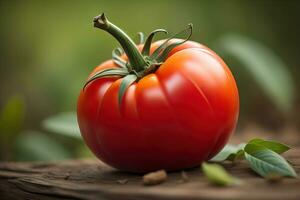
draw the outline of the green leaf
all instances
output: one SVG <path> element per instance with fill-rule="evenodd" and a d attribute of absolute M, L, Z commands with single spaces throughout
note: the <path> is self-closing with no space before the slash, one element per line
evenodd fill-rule
<path fill-rule="evenodd" d="M 126 62 L 125 60 L 121 58 L 121 55 L 124 53 L 122 49 L 118 47 L 119 48 L 114 49 L 112 52 L 112 59 L 114 63 L 122 68 L 126 68 Z"/>
<path fill-rule="evenodd" d="M 289 150 L 290 148 L 290 147 L 284 144 L 274 141 L 271 141 L 255 138 L 257 139 L 253 139 L 248 142 L 248 144 L 254 144 L 263 146 L 275 152 L 280 154 L 285 152 Z"/>
<path fill-rule="evenodd" d="M 285 113 L 291 110 L 295 96 L 295 85 L 292 79 L 292 76 L 288 69 L 286 65 L 271 49 L 256 41 L 247 37 L 235 34 L 230 34 L 222 37 L 219 41 L 218 46 L 223 53 L 231 55 L 235 57 L 243 64 L 242 66 L 252 75 L 254 79 L 257 83 L 264 91 L 272 102 L 276 105 L 279 110 Z"/>
<path fill-rule="evenodd" d="M 1 141 L 5 141 L 6 142 L 12 139 L 20 130 L 24 120 L 25 107 L 24 103 L 23 98 L 17 95 L 13 96 L 11 96 L 7 101 L 4 106 L 1 110 L 0 115 L 0 135 Z"/>
<path fill-rule="evenodd" d="M 169 33 L 165 30 L 163 29 L 157 29 L 153 31 L 152 31 L 147 38 L 143 48 L 142 51 L 142 55 L 147 56 L 149 56 L 150 53 L 150 49 L 154 35 L 158 33 L 167 33 L 165 34 Z"/>
<path fill-rule="evenodd" d="M 246 144 L 244 143 L 242 143 L 237 146 L 231 145 L 232 144 L 227 144 L 217 155 L 210 160 L 210 161 L 217 162 L 221 162 L 225 160 L 229 160 L 233 161 L 244 158 L 244 150 L 243 150 Z M 275 152 L 280 154 L 285 152 L 291 148 L 286 145 L 275 141 L 270 141 L 256 138 L 249 141 L 248 144 L 254 144 L 262 146 Z"/>
<path fill-rule="evenodd" d="M 47 130 L 51 132 L 78 139 L 82 139 L 78 125 L 77 121 L 77 117 L 75 112 L 69 112 L 65 113 L 61 113 L 57 115 L 49 117 L 42 122 L 43 127 Z"/>
<path fill-rule="evenodd" d="M 130 74 L 126 76 L 125 76 L 122 81 L 119 88 L 118 98 L 119 108 L 121 105 L 122 99 L 125 93 L 125 92 L 129 86 L 137 80 L 137 76 L 134 74 Z"/>
<path fill-rule="evenodd" d="M 264 177 L 266 177 L 276 175 L 294 177 L 298 176 L 297 175 L 293 168 L 291 167 L 285 159 L 278 154 L 271 150 L 263 146 L 255 144 L 247 144 L 244 149 L 245 153 L 245 157 L 248 162 L 250 166 L 255 172 Z"/>
<path fill-rule="evenodd" d="M 225 170 L 222 166 L 217 164 L 213 164 L 203 163 L 202 166 L 202 170 L 203 172 L 210 182 L 216 185 L 221 186 L 225 186 L 232 185 L 238 183 L 238 179 L 232 176 L 228 173 Z"/>
<path fill-rule="evenodd" d="M 162 44 L 156 49 L 150 57 L 152 60 L 156 60 L 158 63 L 163 62 L 171 51 L 171 50 L 180 45 L 184 43 L 189 40 L 192 34 L 193 26 L 192 24 L 188 24 L 188 27 L 185 29 L 169 38 Z M 170 42 L 170 45 L 169 43 L 172 39 L 177 37 L 182 34 L 188 34 L 187 37 L 183 40 L 179 40 L 174 42 Z"/>
<path fill-rule="evenodd" d="M 235 161 L 240 160 L 244 158 L 244 151 L 245 150 L 241 149 L 236 152 L 232 154 L 230 154 L 226 160 Z"/>
<path fill-rule="evenodd" d="M 85 84 L 83 88 L 84 88 L 91 82 L 97 79 L 105 77 L 120 76 L 122 77 L 127 75 L 129 73 L 127 69 L 128 68 L 107 68 L 109 69 L 105 69 L 100 71 L 96 73 L 90 78 L 89 79 Z"/>
<path fill-rule="evenodd" d="M 243 157 L 243 149 L 246 144 L 244 143 L 243 143 L 236 146 L 229 144 L 225 145 L 225 146 L 217 155 L 213 157 L 210 161 L 217 162 L 221 162 L 225 160 L 235 160 L 240 158 Z"/>
<path fill-rule="evenodd" d="M 237 150 L 236 146 L 229 144 L 227 144 L 218 154 L 211 159 L 209 160 L 215 162 L 220 162 L 226 160 L 230 155 L 231 154 L 235 153 Z"/>
<path fill-rule="evenodd" d="M 57 160 L 61 160 L 71 158 L 71 156 L 69 152 L 63 145 L 59 143 L 54 139 L 43 133 L 34 131 L 29 131 L 25 132 L 22 132 L 16 139 L 15 148 L 15 152 L 16 160 L 19 161 L 38 161 Z"/>
<path fill-rule="evenodd" d="M 237 161 L 235 160 L 239 160 L 243 158 L 244 158 L 244 148 L 246 145 L 246 143 L 242 143 L 236 146 L 236 152 L 229 155 L 226 160 Z"/>
<path fill-rule="evenodd" d="M 137 44 L 144 44 L 145 40 L 145 36 L 143 32 L 138 32 L 138 35 L 139 39 Z"/>

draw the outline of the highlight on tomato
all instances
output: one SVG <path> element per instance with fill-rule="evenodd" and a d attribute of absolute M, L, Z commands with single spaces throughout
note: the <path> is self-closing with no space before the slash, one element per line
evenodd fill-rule
<path fill-rule="evenodd" d="M 239 98 L 236 83 L 232 74 L 226 64 L 215 52 L 203 45 L 189 40 L 192 33 L 192 24 L 188 25 L 186 29 L 168 39 L 151 42 L 157 33 L 167 34 L 167 30 L 159 29 L 152 31 L 144 41 L 141 33 L 141 44 L 136 45 L 130 37 L 118 27 L 109 21 L 106 16 L 102 14 L 94 18 L 94 26 L 107 32 L 119 42 L 122 48 L 116 48 L 112 54 L 112 59 L 105 61 L 92 71 L 80 93 L 77 111 L 79 127 L 84 140 L 93 153 L 102 161 L 118 169 L 131 172 L 148 172 L 161 169 L 171 171 L 194 167 L 211 158 L 222 149 L 235 129 L 239 112 Z M 185 39 L 177 39 L 181 35 L 185 35 Z"/>

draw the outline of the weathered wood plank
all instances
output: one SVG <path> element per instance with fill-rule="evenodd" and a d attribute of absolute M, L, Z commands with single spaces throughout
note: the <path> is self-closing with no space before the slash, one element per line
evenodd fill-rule
<path fill-rule="evenodd" d="M 253 199 L 257 200 L 270 199 L 283 199 L 287 200 L 291 199 L 300 199 L 300 180 L 287 178 L 277 183 L 270 183 L 253 173 L 245 162 L 237 163 L 224 163 L 224 166 L 229 172 L 238 177 L 243 181 L 241 185 L 223 188 L 213 186 L 207 181 L 198 168 L 187 170 L 188 181 L 183 180 L 180 172 L 169 173 L 167 181 L 162 184 L 154 186 L 144 186 L 142 183 L 142 175 L 132 174 L 123 172 L 113 169 L 97 160 L 77 160 L 71 161 L 45 163 L 0 163 L 0 199 L 87 199 L 106 199 L 117 200 L 124 199 L 128 200 L 145 199 L 153 200 L 158 199 L 187 200 L 212 199 L 216 200 L 225 199 L 231 200 L 238 199 Z M 300 147 L 289 151 L 284 155 L 292 164 L 295 168 L 298 175 L 300 170 Z"/>

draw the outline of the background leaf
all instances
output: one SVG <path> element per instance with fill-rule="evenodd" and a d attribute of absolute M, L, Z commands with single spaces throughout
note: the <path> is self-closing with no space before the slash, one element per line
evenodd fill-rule
<path fill-rule="evenodd" d="M 225 186 L 234 184 L 238 182 L 236 178 L 235 178 L 228 173 L 226 171 L 222 166 L 217 164 L 213 164 L 203 163 L 202 166 L 202 170 L 205 175 L 211 183 L 221 186 Z"/>
<path fill-rule="evenodd" d="M 25 108 L 23 99 L 21 96 L 15 95 L 16 96 L 11 96 L 7 101 L 1 110 L 0 115 L 0 135 L 1 141 L 6 140 L 6 141 L 10 139 L 16 134 L 19 132 L 23 123 L 24 117 Z"/>
<path fill-rule="evenodd" d="M 69 158 L 71 158 L 69 151 L 67 151 L 63 145 L 59 143 L 54 139 L 43 133 L 35 131 L 26 131 L 28 132 L 24 132 L 20 133 L 19 137 L 16 138 L 15 149 L 15 156 L 17 161 L 38 161 L 57 160 L 61 160 Z"/>
<path fill-rule="evenodd" d="M 255 172 L 264 177 L 273 176 L 274 174 L 283 176 L 296 177 L 297 175 L 293 168 L 289 165 L 285 159 L 278 154 L 273 151 L 266 148 L 262 146 L 254 144 L 247 144 L 244 149 L 245 153 L 245 157 L 248 162 L 250 166 Z"/>
<path fill-rule="evenodd" d="M 269 98 L 282 112 L 286 112 L 290 111 L 294 101 L 295 91 L 294 84 L 287 66 L 285 64 L 271 49 L 256 41 L 247 37 L 236 34 L 229 34 L 223 36 L 219 41 L 218 46 L 222 52 L 222 53 L 230 55 L 235 57 L 242 65 L 252 76 L 257 83 L 263 90 L 267 94 Z"/>
<path fill-rule="evenodd" d="M 80 132 L 77 121 L 76 113 L 74 112 L 67 112 L 65 113 L 61 113 L 57 115 L 49 117 L 42 122 L 43 127 L 47 130 L 51 132 L 78 139 L 82 139 L 80 133 Z"/>

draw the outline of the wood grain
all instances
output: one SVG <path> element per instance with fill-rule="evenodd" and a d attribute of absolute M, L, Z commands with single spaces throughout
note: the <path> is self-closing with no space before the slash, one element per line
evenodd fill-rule
<path fill-rule="evenodd" d="M 167 181 L 162 184 L 153 186 L 144 186 L 142 182 L 142 175 L 121 172 L 106 165 L 97 160 L 75 160 L 71 161 L 40 163 L 0 163 L 0 199 L 50 199 L 100 199 L 119 200 L 123 199 L 130 200 L 144 199 L 155 200 L 198 200 L 205 199 L 224 200 L 247 199 L 263 200 L 267 199 L 274 200 L 285 200 L 300 199 L 300 182 L 299 178 L 295 179 L 286 178 L 276 183 L 271 183 L 258 176 L 250 170 L 247 164 L 243 162 L 237 163 L 232 163 L 228 162 L 223 164 L 228 171 L 243 181 L 240 185 L 228 187 L 217 187 L 210 184 L 206 179 L 199 168 L 187 170 L 183 178 L 181 172 L 173 172 L 168 174 Z M 300 168 L 300 147 L 287 152 L 284 156 L 288 159 L 299 174 Z"/>

